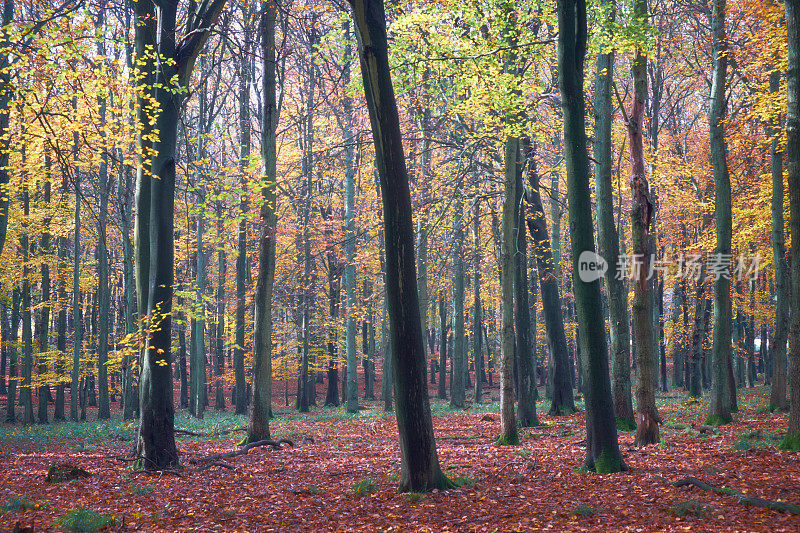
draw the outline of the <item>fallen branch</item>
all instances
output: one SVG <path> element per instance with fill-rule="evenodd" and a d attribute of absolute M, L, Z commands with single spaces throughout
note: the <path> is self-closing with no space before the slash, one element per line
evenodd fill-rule
<path fill-rule="evenodd" d="M 728 488 L 719 488 L 704 482 L 696 477 L 689 476 L 674 482 L 670 484 L 676 487 L 694 486 L 703 490 L 733 497 L 741 504 L 755 506 L 778 511 L 784 511 L 800 515 L 800 506 L 784 502 L 755 497 L 749 497 L 736 490 Z"/>
<path fill-rule="evenodd" d="M 188 462 L 191 464 L 196 465 L 204 463 L 211 463 L 247 454 L 251 448 L 270 446 L 274 449 L 280 449 L 281 445 L 285 443 L 291 447 L 293 447 L 294 443 L 287 439 L 280 439 L 276 441 L 274 440 L 266 439 L 247 444 L 238 450 L 216 454 L 207 457 L 190 459 Z"/>

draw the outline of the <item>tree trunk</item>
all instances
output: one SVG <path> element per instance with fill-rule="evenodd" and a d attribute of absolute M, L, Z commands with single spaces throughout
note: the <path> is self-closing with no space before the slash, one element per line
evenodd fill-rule
<path fill-rule="evenodd" d="M 790 407 L 786 393 L 787 377 L 787 360 L 786 347 L 788 336 L 790 299 L 792 290 L 786 251 L 784 224 L 784 200 L 783 155 L 778 137 L 781 119 L 777 118 L 770 125 L 769 133 L 771 138 L 771 161 L 772 195 L 771 211 L 772 217 L 772 244 L 775 269 L 775 294 L 776 300 L 774 341 L 771 356 L 771 366 L 772 372 L 770 378 L 771 385 L 769 411 L 786 411 Z M 770 75 L 770 93 L 777 93 L 780 88 L 780 73 L 776 71 Z"/>
<path fill-rule="evenodd" d="M 253 15 L 250 11 L 248 2 L 243 2 L 243 20 L 246 21 L 245 28 L 244 49 L 239 64 L 239 155 L 238 167 L 240 175 L 242 191 L 239 204 L 240 214 L 237 230 L 236 289 L 236 309 L 235 313 L 236 327 L 235 337 L 236 341 L 233 351 L 233 361 L 235 380 L 235 414 L 245 414 L 247 410 L 247 401 L 244 360 L 245 344 L 245 322 L 247 262 L 247 241 L 246 214 L 249 210 L 247 199 L 247 167 L 249 163 L 251 148 L 251 132 L 250 101 L 251 83 L 250 58 L 252 34 L 250 21 Z"/>
<path fill-rule="evenodd" d="M 516 243 L 514 231 L 515 221 L 518 215 L 516 199 L 517 195 L 516 190 L 521 162 L 520 139 L 509 135 L 505 143 L 505 177 L 504 198 L 502 212 L 502 230 L 500 263 L 502 312 L 502 344 L 500 394 L 501 433 L 497 443 L 517 445 L 519 441 L 514 404 L 514 362 L 515 340 L 514 315 L 514 259 Z"/>
<path fill-rule="evenodd" d="M 550 416 L 560 416 L 575 413 L 575 408 L 569 370 L 569 357 L 562 313 L 560 291 L 553 253 L 548 235 L 540 191 L 540 181 L 538 173 L 534 170 L 528 173 L 529 189 L 526 195 L 531 207 L 527 222 L 530 233 L 533 237 L 546 331 L 549 356 L 548 361 L 547 380 L 550 385 L 551 401 Z"/>
<path fill-rule="evenodd" d="M 633 334 L 636 351 L 637 368 L 635 393 L 637 402 L 636 413 L 637 428 L 635 442 L 637 447 L 660 442 L 658 424 L 660 420 L 655 403 L 656 376 L 658 355 L 655 350 L 653 322 L 653 301 L 651 277 L 651 261 L 655 252 L 651 245 L 651 235 L 652 217 L 655 209 L 645 171 L 643 143 L 643 128 L 644 108 L 647 97 L 647 59 L 642 48 L 638 46 L 631 67 L 634 89 L 630 116 L 627 123 L 631 169 L 631 187 L 632 199 L 631 216 L 633 256 L 637 262 L 633 265 L 634 295 L 632 306 Z M 641 24 L 646 25 L 647 17 L 647 0 L 636 0 L 634 7 L 634 16 Z"/>
<path fill-rule="evenodd" d="M 785 0 L 786 21 L 788 33 L 788 56 L 787 95 L 788 102 L 787 125 L 787 147 L 786 156 L 790 205 L 790 235 L 800 235 L 800 7 L 797 0 Z M 790 411 L 787 435 L 780 447 L 785 449 L 800 450 L 800 260 L 793 260 L 791 266 L 791 318 L 789 339 L 790 349 L 789 357 L 790 369 L 789 375 Z M 800 258 L 800 241 L 792 239 L 792 258 Z"/>
<path fill-rule="evenodd" d="M 158 84 L 148 88 L 154 95 L 158 111 L 154 126 L 159 135 L 152 145 L 152 159 L 148 162 L 149 169 L 139 168 L 137 179 L 136 243 L 139 266 L 137 270 L 137 293 L 141 303 L 146 295 L 149 339 L 143 354 L 140 384 L 140 418 L 137 451 L 141 467 L 150 470 L 161 470 L 178 466 L 178 454 L 174 437 L 174 412 L 171 371 L 171 321 L 174 275 L 174 206 L 177 130 L 182 99 L 196 59 L 224 5 L 224 0 L 213 0 L 192 11 L 185 28 L 186 38 L 176 42 L 177 3 L 159 4 L 158 33 L 155 25 L 146 21 L 155 14 L 152 3 L 146 1 L 135 2 L 137 53 L 141 42 L 157 45 L 158 56 L 174 61 L 160 61 L 156 71 L 155 65 L 147 65 L 141 71 L 152 79 L 157 78 Z M 142 239 L 142 228 L 149 230 L 147 242 Z M 158 179 L 146 180 L 142 177 L 149 172 Z M 150 262 L 146 272 L 142 268 L 145 257 Z M 149 186 L 148 200 L 144 201 L 144 195 L 148 180 Z M 145 152 L 141 143 L 139 153 Z M 148 253 L 142 249 L 149 246 Z"/>
<path fill-rule="evenodd" d="M 585 106 L 583 96 L 584 61 L 587 41 L 585 0 L 558 0 L 557 7 L 559 25 L 558 44 L 559 86 L 561 90 L 564 121 L 564 140 L 567 175 L 570 234 L 572 241 L 573 280 L 579 332 L 586 379 L 584 384 L 586 403 L 586 467 L 601 473 L 617 472 L 626 468 L 620 456 L 608 367 L 608 356 L 601 303 L 599 278 L 589 283 L 578 278 L 580 254 L 594 258 L 594 241 L 592 225 L 587 223 L 591 218 L 591 198 L 589 188 L 589 167 L 585 128 Z"/>
<path fill-rule="evenodd" d="M 444 298 L 444 292 L 440 290 L 439 295 L 440 340 L 440 345 L 439 356 L 440 354 L 439 369 L 438 398 L 443 400 L 447 399 L 446 387 L 447 365 L 447 337 L 448 329 L 447 325 L 446 304 Z"/>
<path fill-rule="evenodd" d="M 632 428 L 635 424 L 632 404 L 630 366 L 630 335 L 628 309 L 628 293 L 626 281 L 617 277 L 620 253 L 619 239 L 614 214 L 612 175 L 612 139 L 611 134 L 613 119 L 612 88 L 615 53 L 613 49 L 605 53 L 598 54 L 596 70 L 595 93 L 595 140 L 594 144 L 596 207 L 599 252 L 609 265 L 604 276 L 608 296 L 609 334 L 611 345 L 612 373 L 612 392 L 617 423 L 622 426 Z M 613 0 L 607 0 L 603 7 L 609 10 L 607 15 L 609 24 L 615 19 L 615 8 Z"/>
<path fill-rule="evenodd" d="M 51 283 L 48 259 L 44 258 L 41 265 L 41 275 L 42 307 L 39 315 L 38 332 L 38 351 L 43 354 L 49 351 L 50 302 L 51 294 Z M 50 393 L 50 386 L 45 384 L 38 387 L 38 409 L 37 418 L 40 423 L 48 423 L 48 397 Z M 50 170 L 50 154 L 46 151 L 45 156 L 46 177 L 43 186 L 43 198 L 46 210 L 50 208 L 51 193 Z M 43 222 L 44 227 L 40 239 L 39 250 L 42 255 L 50 255 L 50 238 L 49 229 L 50 219 L 48 215 Z M 45 360 L 40 357 L 39 374 L 47 373 L 47 365 Z"/>
<path fill-rule="evenodd" d="M 9 352 L 9 369 L 8 367 L 9 380 L 7 398 L 7 412 L 5 421 L 12 424 L 16 421 L 15 404 L 16 406 L 17 395 L 18 357 L 16 342 L 11 345 Z M 20 292 L 16 285 L 15 285 L 12 291 L 12 298 L 10 330 L 10 337 L 16 341 L 19 337 L 19 331 L 18 327 L 19 323 L 20 307 Z"/>
<path fill-rule="evenodd" d="M 226 268 L 226 255 L 224 250 L 224 246 L 219 246 L 217 255 L 218 277 L 216 296 L 216 310 L 215 359 L 214 363 L 215 385 L 215 400 L 214 409 L 222 411 L 226 410 L 226 404 L 223 384 L 224 368 L 224 344 L 225 322 L 225 290 Z M 219 242 L 223 242 L 222 206 L 216 220 L 217 238 Z"/>
<path fill-rule="evenodd" d="M 482 350 L 482 327 L 481 323 L 482 309 L 480 294 L 481 245 L 480 240 L 480 209 L 479 198 L 474 199 L 473 232 L 475 260 L 473 279 L 473 327 L 472 331 L 473 353 L 475 368 L 474 401 L 476 404 L 482 402 L 484 374 L 484 362 Z"/>
<path fill-rule="evenodd" d="M 531 350 L 531 329 L 529 295 L 527 238 L 525 224 L 527 214 L 526 203 L 522 202 L 524 192 L 522 172 L 520 168 L 516 173 L 515 198 L 517 209 L 514 224 L 514 230 L 516 243 L 514 257 L 514 276 L 516 332 L 516 351 L 518 366 L 518 394 L 519 426 L 524 427 L 533 427 L 539 424 L 536 411 L 536 402 L 538 398 L 538 392 L 536 388 L 535 355 Z M 524 140 L 522 157 L 528 159 L 529 169 L 533 167 L 534 154 L 529 140 Z M 476 371 L 476 381 L 480 380 Z"/>
<path fill-rule="evenodd" d="M 270 0 L 264 4 L 260 20 L 261 43 L 263 58 L 262 97 L 262 122 L 261 159 L 262 167 L 261 204 L 259 213 L 258 268 L 255 296 L 255 321 L 252 402 L 247 432 L 244 442 L 254 442 L 270 438 L 269 419 L 272 413 L 271 402 L 272 378 L 272 336 L 273 332 L 272 305 L 276 260 L 277 200 L 277 155 L 276 134 L 279 117 L 276 98 L 276 24 L 278 7 L 275 0 Z"/>
<path fill-rule="evenodd" d="M 722 267 L 727 268 L 730 262 L 732 229 L 731 200 L 731 188 L 727 162 L 727 153 L 724 136 L 725 99 L 728 55 L 725 32 L 725 10 L 726 0 L 714 0 L 711 21 L 714 62 L 709 121 L 711 161 L 714 173 L 716 237 L 715 261 Z M 706 423 L 713 425 L 721 425 L 732 421 L 731 391 L 736 387 L 732 380 L 731 327 L 732 311 L 729 276 L 718 272 L 708 272 L 714 276 L 713 378 L 710 408 Z"/>
<path fill-rule="evenodd" d="M 415 269 L 411 203 L 408 176 L 403 151 L 399 117 L 390 75 L 384 8 L 382 0 L 352 0 L 363 82 L 375 147 L 375 163 L 380 177 L 386 242 L 386 297 L 389 314 L 392 346 L 404 348 L 392 350 L 392 363 L 397 401 L 397 420 L 400 439 L 401 463 L 400 490 L 417 492 L 446 488 L 451 485 L 440 469 L 434 436 L 425 376 L 425 357 Z"/>
<path fill-rule="evenodd" d="M 464 239 L 463 216 L 463 199 L 457 191 L 453 224 L 453 245 L 452 249 L 453 265 L 452 273 L 453 287 L 453 349 L 451 356 L 450 407 L 455 408 L 462 408 L 466 407 L 465 398 L 465 378 L 463 369 L 465 356 L 465 325 L 464 308 L 465 290 L 463 257 Z"/>

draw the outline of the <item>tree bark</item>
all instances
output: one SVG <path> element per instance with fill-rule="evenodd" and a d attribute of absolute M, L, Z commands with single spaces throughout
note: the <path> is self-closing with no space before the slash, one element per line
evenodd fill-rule
<path fill-rule="evenodd" d="M 772 198 L 771 204 L 772 224 L 772 244 L 775 269 L 775 295 L 776 299 L 774 343 L 771 356 L 772 364 L 770 399 L 769 411 L 786 411 L 790 407 L 786 393 L 787 377 L 787 358 L 786 347 L 788 335 L 791 290 L 788 261 L 786 256 L 784 206 L 783 152 L 777 136 L 780 129 L 780 118 L 775 118 L 770 125 L 769 134 L 772 139 L 770 148 L 771 158 Z M 770 75 L 770 93 L 777 93 L 780 88 L 780 73 L 776 71 Z"/>
<path fill-rule="evenodd" d="M 637 402 L 636 413 L 637 428 L 635 442 L 638 447 L 659 442 L 659 417 L 655 403 L 657 356 L 653 325 L 653 301 L 651 277 L 651 262 L 654 257 L 655 250 L 652 246 L 651 230 L 653 213 L 655 209 L 645 171 L 643 140 L 643 128 L 644 108 L 647 97 L 647 58 L 642 47 L 637 47 L 631 68 L 634 89 L 631 109 L 627 124 L 631 170 L 631 186 L 632 200 L 631 215 L 633 256 L 636 262 L 633 266 L 634 286 L 634 295 L 632 307 L 633 333 L 636 350 L 637 371 L 635 393 Z M 636 0 L 634 4 L 634 17 L 644 26 L 647 22 L 647 0 Z"/>
<path fill-rule="evenodd" d="M 425 358 L 415 269 L 411 203 L 408 177 L 403 150 L 399 117 L 391 81 L 383 0 L 352 0 L 363 82 L 375 147 L 375 160 L 381 185 L 386 243 L 386 296 L 389 314 L 392 346 L 404 348 L 392 350 L 392 363 L 397 401 L 396 411 L 400 440 L 401 462 L 400 490 L 417 492 L 446 488 L 451 485 L 440 469 L 434 436 L 425 376 Z"/>
<path fill-rule="evenodd" d="M 786 21 L 788 33 L 788 56 L 787 95 L 788 102 L 787 125 L 787 144 L 786 157 L 790 206 L 790 235 L 800 235 L 800 3 L 796 0 L 785 0 Z M 790 331 L 789 335 L 790 353 L 789 391 L 791 400 L 787 435 L 781 445 L 785 449 L 800 450 L 800 260 L 793 260 L 791 266 L 791 278 L 792 290 Z M 792 258 L 800 258 L 800 241 L 792 239 Z"/>
<path fill-rule="evenodd" d="M 608 367 L 608 352 L 604 329 L 599 280 L 587 283 L 578 278 L 579 256 L 584 253 L 594 254 L 593 227 L 585 221 L 591 220 L 591 200 L 589 188 L 589 166 L 585 128 L 585 107 L 583 95 L 584 63 L 587 42 L 586 11 L 586 0 L 558 0 L 558 63 L 564 125 L 564 140 L 567 175 L 570 234 L 572 241 L 573 277 L 578 326 L 586 379 L 585 383 L 587 444 L 586 467 L 601 473 L 617 472 L 626 468 L 619 451 Z"/>
<path fill-rule="evenodd" d="M 617 277 L 620 253 L 619 237 L 614 216 L 612 173 L 612 139 L 611 135 L 613 119 L 612 88 L 615 51 L 611 49 L 598 54 L 596 70 L 595 93 L 595 139 L 594 146 L 596 207 L 599 253 L 607 262 L 608 268 L 604 276 L 608 298 L 609 322 L 609 334 L 611 345 L 612 373 L 612 392 L 617 423 L 629 427 L 635 425 L 631 394 L 630 357 L 630 336 L 628 306 L 628 292 L 625 280 Z M 615 6 L 613 0 L 606 0 L 603 5 L 603 14 L 607 17 L 602 38 L 610 39 L 610 26 L 615 18 Z M 605 47 L 611 43 L 603 43 Z"/>
<path fill-rule="evenodd" d="M 262 131 L 261 150 L 262 177 L 261 196 L 262 201 L 259 212 L 258 269 L 255 297 L 255 324 L 252 399 L 247 434 L 243 442 L 250 443 L 270 438 L 269 419 L 272 413 L 271 402 L 272 378 L 272 337 L 273 331 L 272 304 L 276 257 L 277 203 L 277 155 L 276 134 L 279 117 L 276 96 L 276 24 L 278 7 L 276 0 L 270 0 L 264 4 L 260 20 L 261 45 L 263 57 L 262 98 L 262 112 L 261 127 Z"/>
<path fill-rule="evenodd" d="M 726 265 L 730 263 L 732 228 L 731 201 L 731 189 L 724 135 L 725 99 L 728 56 L 725 32 L 725 12 L 726 0 L 714 0 L 712 12 L 712 49 L 714 56 L 714 66 L 712 82 L 709 123 L 711 160 L 713 168 L 715 195 L 716 247 L 715 258 Z M 721 425 L 732 421 L 731 392 L 736 385 L 732 381 L 731 327 L 732 311 L 729 276 L 714 273 L 713 344 L 713 373 L 710 409 L 706 424 Z"/>

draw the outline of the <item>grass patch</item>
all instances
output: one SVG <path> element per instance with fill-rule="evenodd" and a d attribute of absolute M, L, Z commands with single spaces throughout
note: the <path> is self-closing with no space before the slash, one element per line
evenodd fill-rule
<path fill-rule="evenodd" d="M 709 507 L 697 500 L 693 500 L 681 501 L 673 503 L 669 508 L 668 513 L 674 516 L 681 517 L 691 516 L 702 517 L 706 517 L 710 516 L 710 511 Z"/>
<path fill-rule="evenodd" d="M 0 514 L 17 511 L 34 510 L 39 510 L 47 507 L 46 503 L 35 502 L 23 496 L 15 496 L 10 498 L 0 506 Z"/>
<path fill-rule="evenodd" d="M 376 489 L 376 483 L 372 478 L 368 477 L 360 480 L 353 485 L 352 490 L 352 494 L 357 497 L 362 497 L 374 492 Z"/>
<path fill-rule="evenodd" d="M 152 493 L 156 488 L 152 485 L 138 485 L 132 481 L 129 484 L 129 489 L 131 493 L 138 495 L 146 495 Z"/>
<path fill-rule="evenodd" d="M 424 493 L 412 492 L 407 492 L 409 493 L 405 493 L 405 497 L 411 502 L 415 502 L 414 503 L 422 501 L 427 497 Z"/>
<path fill-rule="evenodd" d="M 470 464 L 456 464 L 454 465 L 449 465 L 445 467 L 445 470 L 453 470 L 463 468 L 470 468 L 473 466 Z"/>
<path fill-rule="evenodd" d="M 81 506 L 71 510 L 66 514 L 55 521 L 55 525 L 60 528 L 68 531 L 79 532 L 94 532 L 116 525 L 116 520 L 112 515 L 104 514 Z"/>
<path fill-rule="evenodd" d="M 574 509 L 573 514 L 581 516 L 591 516 L 596 513 L 595 509 L 589 506 L 584 504 L 580 504 Z"/>
<path fill-rule="evenodd" d="M 450 481 L 457 487 L 473 488 L 478 484 L 477 479 L 466 476 L 456 475 L 452 477 L 451 476 Z"/>

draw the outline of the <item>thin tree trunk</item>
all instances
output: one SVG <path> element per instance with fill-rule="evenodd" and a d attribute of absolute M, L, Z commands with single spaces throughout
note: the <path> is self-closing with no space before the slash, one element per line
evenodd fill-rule
<path fill-rule="evenodd" d="M 786 252 L 784 224 L 784 199 L 783 154 L 777 135 L 780 129 L 780 119 L 774 119 L 770 125 L 769 132 L 772 139 L 770 148 L 771 154 L 772 198 L 771 208 L 772 220 L 772 244 L 775 269 L 775 294 L 776 300 L 774 341 L 771 356 L 771 370 L 770 381 L 771 385 L 769 411 L 786 411 L 790 407 L 786 393 L 787 377 L 787 360 L 786 347 L 788 336 L 790 301 L 792 288 Z M 776 71 L 770 75 L 770 93 L 777 93 L 780 88 L 780 73 Z"/>
<path fill-rule="evenodd" d="M 462 408 L 466 407 L 465 398 L 465 378 L 463 369 L 465 361 L 465 323 L 464 310 L 465 290 L 463 252 L 464 246 L 463 199 L 459 192 L 455 202 L 453 224 L 453 245 L 452 249 L 453 259 L 452 277 L 453 283 L 453 349 L 451 353 L 451 359 L 450 404 L 452 408 Z"/>

